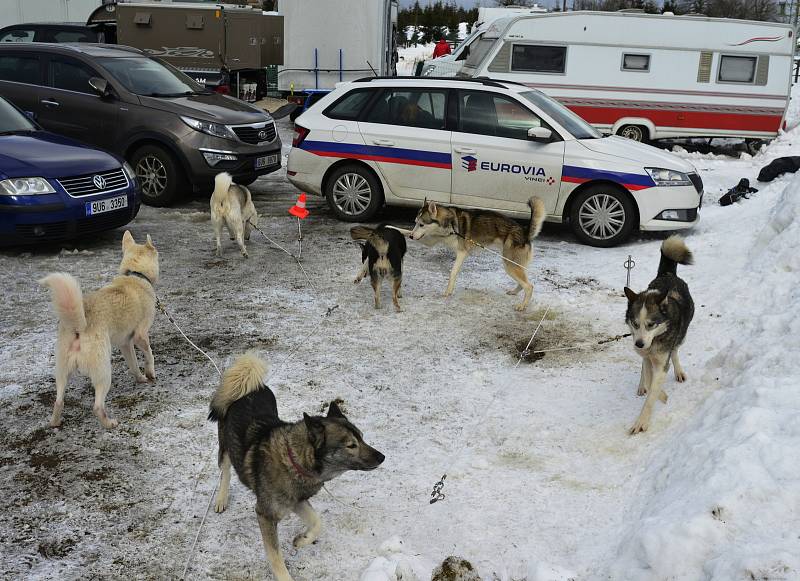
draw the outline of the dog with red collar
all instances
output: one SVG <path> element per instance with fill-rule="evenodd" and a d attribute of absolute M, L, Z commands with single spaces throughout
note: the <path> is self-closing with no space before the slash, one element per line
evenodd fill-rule
<path fill-rule="evenodd" d="M 239 357 L 224 373 L 221 384 L 211 400 L 209 419 L 218 423 L 219 447 L 219 465 L 222 473 L 220 486 L 215 505 L 216 513 L 227 509 L 232 466 L 242 483 L 256 494 L 256 512 L 266 553 L 277 581 L 293 581 L 280 552 L 277 524 L 291 513 L 297 514 L 306 526 L 306 530 L 294 539 L 294 546 L 299 548 L 315 542 L 321 528 L 320 519 L 308 500 L 318 493 L 326 482 L 350 470 L 368 471 L 377 468 L 384 460 L 384 455 L 364 442 L 362 432 L 347 419 L 336 402 L 331 402 L 326 417 L 305 415 L 294 424 L 279 419 L 275 395 L 264 383 L 268 368 L 267 363 L 251 352 Z"/>

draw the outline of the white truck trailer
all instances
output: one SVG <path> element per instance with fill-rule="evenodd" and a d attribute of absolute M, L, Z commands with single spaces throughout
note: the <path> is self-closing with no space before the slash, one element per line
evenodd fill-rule
<path fill-rule="evenodd" d="M 287 93 L 304 93 L 333 90 L 336 83 L 373 75 L 384 76 L 396 74 L 397 51 L 396 46 L 398 9 L 396 0 L 278 0 L 278 12 L 284 16 L 284 64 L 278 69 L 278 89 Z"/>
<path fill-rule="evenodd" d="M 86 22 L 90 14 L 102 4 L 101 0 L 1 0 L 0 5 L 0 28 L 11 25 L 23 23 L 67 22 L 78 23 Z"/>

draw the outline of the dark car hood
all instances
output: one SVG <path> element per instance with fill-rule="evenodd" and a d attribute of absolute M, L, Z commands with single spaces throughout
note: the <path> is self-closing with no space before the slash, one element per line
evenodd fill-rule
<path fill-rule="evenodd" d="M 237 99 L 215 93 L 209 94 L 193 95 L 182 97 L 160 97 L 162 98 L 140 96 L 142 105 L 160 110 L 211 122 L 223 124 L 246 124 L 262 122 L 269 118 L 266 112 Z"/>
<path fill-rule="evenodd" d="M 41 177 L 53 179 L 113 170 L 120 167 L 121 162 L 110 154 L 64 137 L 42 131 L 28 134 L 0 136 L 0 179 L 19 177 Z"/>

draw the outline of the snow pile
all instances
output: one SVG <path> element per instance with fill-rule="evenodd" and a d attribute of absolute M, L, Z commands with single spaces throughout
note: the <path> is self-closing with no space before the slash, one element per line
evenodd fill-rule
<path fill-rule="evenodd" d="M 360 581 L 427 581 L 431 567 L 423 563 L 417 558 L 407 553 L 404 542 L 399 537 L 395 536 L 381 544 L 379 550 L 380 556 L 373 560 L 369 566 L 360 577 Z"/>
<path fill-rule="evenodd" d="M 710 361 L 705 381 L 719 380 L 719 386 L 681 431 L 663 445 L 645 471 L 637 495 L 640 501 L 629 514 L 630 528 L 609 568 L 609 579 L 797 579 L 800 574 L 800 540 L 797 533 L 800 520 L 800 464 L 797 460 L 800 444 L 800 291 L 796 281 L 800 262 L 797 252 L 800 230 L 800 176 L 795 176 L 786 186 L 748 257 L 748 267 L 724 295 L 736 303 L 741 322 L 739 334 Z"/>

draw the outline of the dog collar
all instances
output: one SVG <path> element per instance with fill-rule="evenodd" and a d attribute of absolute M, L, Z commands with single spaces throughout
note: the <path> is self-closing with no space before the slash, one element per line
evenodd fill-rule
<path fill-rule="evenodd" d="M 292 449 L 290 445 L 289 446 L 287 442 L 287 447 L 288 457 L 290 462 L 292 466 L 299 476 L 311 479 L 319 480 L 317 476 L 303 468 L 297 461 Z"/>
<path fill-rule="evenodd" d="M 126 272 L 125 270 L 124 276 L 134 276 L 142 279 L 146 281 L 152 286 L 154 286 L 152 281 L 147 276 L 140 272 L 136 271 L 127 270 Z"/>

